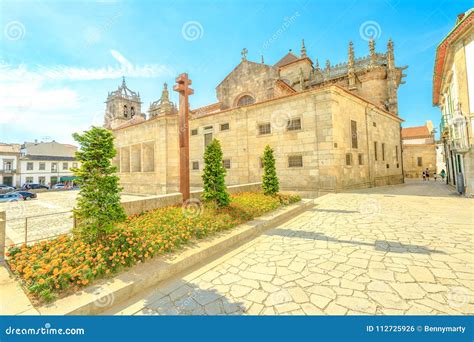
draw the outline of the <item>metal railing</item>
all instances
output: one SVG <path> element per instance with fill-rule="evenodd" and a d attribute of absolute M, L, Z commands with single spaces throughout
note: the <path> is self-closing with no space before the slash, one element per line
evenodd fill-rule
<path fill-rule="evenodd" d="M 72 211 L 64 211 L 62 212 L 56 212 L 47 214 L 7 219 L 6 220 L 6 225 L 13 235 L 9 237 L 12 241 L 12 245 L 30 244 L 35 242 L 52 239 L 59 236 L 71 233 L 71 228 L 75 229 L 76 221 Z M 62 224 L 57 224 L 54 222 L 48 222 L 48 217 L 56 217 L 70 213 L 70 222 L 62 222 Z M 19 225 L 15 224 L 15 222 L 23 222 L 23 237 L 20 242 L 20 234 L 16 233 L 21 230 Z M 51 230 L 51 226 L 55 230 L 61 230 L 61 232 L 52 234 L 47 232 Z M 39 220 L 43 221 L 39 224 L 34 225 L 34 222 Z M 45 235 L 40 233 L 46 231 Z M 32 235 L 34 238 L 30 239 Z M 34 234 L 32 231 L 34 229 Z"/>

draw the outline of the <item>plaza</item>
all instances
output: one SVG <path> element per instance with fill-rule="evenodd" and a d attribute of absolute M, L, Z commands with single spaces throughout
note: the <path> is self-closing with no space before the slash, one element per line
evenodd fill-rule
<path fill-rule="evenodd" d="M 412 181 L 400 185 L 381 187 L 326 195 L 315 200 L 315 207 L 276 227 L 237 249 L 130 299 L 107 310 L 103 314 L 138 315 L 210 315 L 235 314 L 258 315 L 348 315 L 367 314 L 374 315 L 457 315 L 474 313 L 474 271 L 472 199 L 458 197 L 452 188 L 441 182 Z"/>

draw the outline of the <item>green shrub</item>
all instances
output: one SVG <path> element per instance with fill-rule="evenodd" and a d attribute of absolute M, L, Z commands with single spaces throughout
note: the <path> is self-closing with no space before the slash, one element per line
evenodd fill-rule
<path fill-rule="evenodd" d="M 203 190 L 202 199 L 205 201 L 214 201 L 218 207 L 224 207 L 229 205 L 230 199 L 225 183 L 226 170 L 223 165 L 222 158 L 222 153 L 221 146 L 218 140 L 214 139 L 206 148 L 204 156 L 204 162 L 205 164 L 202 177 L 203 181 Z"/>
<path fill-rule="evenodd" d="M 76 205 L 73 211 L 76 219 L 76 227 L 75 234 L 88 241 L 92 241 L 103 238 L 112 231 L 115 223 L 122 221 L 126 218 L 124 211 L 120 203 L 120 193 L 121 189 L 118 184 L 120 178 L 115 175 L 116 171 L 116 167 L 111 165 L 111 160 L 116 154 L 113 143 L 114 138 L 112 133 L 104 128 L 92 127 L 89 131 L 85 131 L 83 135 L 73 134 L 74 139 L 80 144 L 80 149 L 76 154 L 76 158 L 81 164 L 79 168 L 73 169 L 76 178 L 75 182 L 80 185 L 80 189 Z"/>
<path fill-rule="evenodd" d="M 273 149 L 268 145 L 264 148 L 263 162 L 263 166 L 264 172 L 262 178 L 262 188 L 265 195 L 272 195 L 272 196 L 277 194 L 279 190 L 279 182 L 276 171 L 274 153 Z"/>

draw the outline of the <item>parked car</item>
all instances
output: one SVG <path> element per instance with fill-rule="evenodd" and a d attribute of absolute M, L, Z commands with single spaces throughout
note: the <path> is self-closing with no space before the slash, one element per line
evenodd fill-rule
<path fill-rule="evenodd" d="M 56 189 L 63 189 L 65 188 L 65 184 L 59 183 L 56 184 L 52 186 L 54 187 L 51 188 Z"/>
<path fill-rule="evenodd" d="M 21 194 L 17 193 L 8 193 L 6 194 L 0 194 L 0 203 L 3 202 L 11 202 L 23 200 L 23 196 Z"/>
<path fill-rule="evenodd" d="M 45 185 L 34 183 L 27 183 L 22 186 L 22 189 L 26 190 L 31 189 L 49 189 L 49 187 Z"/>
<path fill-rule="evenodd" d="M 33 199 L 37 198 L 37 194 L 35 193 L 30 192 L 26 191 L 15 191 L 8 194 L 20 194 L 23 198 L 23 200 Z"/>
<path fill-rule="evenodd" d="M 15 190 L 15 187 L 10 186 L 8 185 L 0 184 L 0 190 Z"/>

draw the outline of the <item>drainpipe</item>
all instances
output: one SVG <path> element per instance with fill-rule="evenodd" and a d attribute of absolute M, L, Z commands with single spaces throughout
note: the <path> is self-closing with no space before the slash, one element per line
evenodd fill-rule
<path fill-rule="evenodd" d="M 400 143 L 400 161 L 401 165 L 402 177 L 403 183 L 405 183 L 404 176 L 403 158 L 403 144 L 401 131 L 402 131 L 401 123 L 399 124 L 400 130 L 399 129 Z"/>
<path fill-rule="evenodd" d="M 369 140 L 368 121 L 368 104 L 366 104 L 365 111 L 366 137 L 367 158 L 368 165 L 368 170 L 369 182 L 373 182 L 371 180 L 371 166 L 370 159 L 371 157 L 369 149 Z"/>

